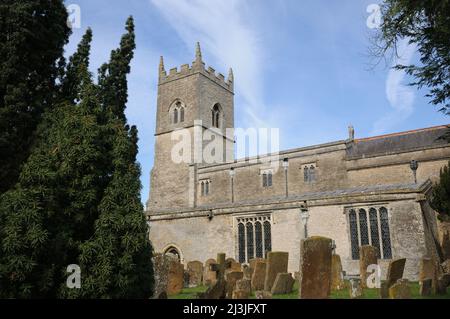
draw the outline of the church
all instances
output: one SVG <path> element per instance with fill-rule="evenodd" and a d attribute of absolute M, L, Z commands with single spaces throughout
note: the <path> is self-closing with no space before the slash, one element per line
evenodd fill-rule
<path fill-rule="evenodd" d="M 235 139 L 234 130 L 234 78 L 231 68 L 227 78 L 210 67 L 205 66 L 198 43 L 194 62 L 166 72 L 162 56 L 159 68 L 155 143 L 150 195 L 145 209 L 150 228 L 150 239 L 156 252 L 176 254 L 182 263 L 196 260 L 204 262 L 221 252 L 244 264 L 251 259 L 265 256 L 268 251 L 284 251 L 289 253 L 289 272 L 299 271 L 300 241 L 307 236 L 324 236 L 332 239 L 334 252 L 341 256 L 344 271 L 350 275 L 359 273 L 359 246 L 372 245 L 378 248 L 380 264 L 385 274 L 388 261 L 398 258 L 406 258 L 405 278 L 417 280 L 420 258 L 436 256 L 438 241 L 438 224 L 435 213 L 429 205 L 428 200 L 433 182 L 438 181 L 440 169 L 450 160 L 450 145 L 440 138 L 449 127 L 440 126 L 366 138 L 357 138 L 351 126 L 347 139 L 282 151 L 277 153 L 251 158 L 234 159 Z M 222 160 L 212 163 L 197 156 L 207 146 L 201 136 L 206 132 L 219 142 Z M 190 141 L 188 150 L 183 150 L 183 160 L 174 160 L 174 150 L 181 134 L 187 135 Z"/>

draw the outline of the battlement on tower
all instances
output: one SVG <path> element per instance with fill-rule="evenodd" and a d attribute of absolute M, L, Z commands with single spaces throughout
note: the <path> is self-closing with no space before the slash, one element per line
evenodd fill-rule
<path fill-rule="evenodd" d="M 180 79 L 181 78 L 200 73 L 219 85 L 231 91 L 234 91 L 234 81 L 233 72 L 231 68 L 230 68 L 228 77 L 227 78 L 221 73 L 216 72 L 216 70 L 210 66 L 206 68 L 205 64 L 202 60 L 202 57 L 199 43 L 197 43 L 196 54 L 195 60 L 191 65 L 187 64 L 181 65 L 180 69 L 177 67 L 171 68 L 167 73 L 164 66 L 163 56 L 161 57 L 159 69 L 159 84 L 163 84 L 169 82 Z"/>

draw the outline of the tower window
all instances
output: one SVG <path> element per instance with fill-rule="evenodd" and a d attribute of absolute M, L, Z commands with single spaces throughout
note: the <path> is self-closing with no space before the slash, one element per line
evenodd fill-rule
<path fill-rule="evenodd" d="M 220 128 L 220 123 L 221 113 L 220 106 L 219 104 L 215 104 L 212 110 L 212 127 L 219 128 Z"/>
<path fill-rule="evenodd" d="M 185 108 L 184 104 L 179 101 L 177 101 L 171 108 L 171 112 L 170 112 L 172 119 L 172 123 L 174 124 L 183 123 L 185 119 Z"/>
<path fill-rule="evenodd" d="M 268 171 L 270 172 L 264 172 L 262 175 L 262 183 L 263 187 L 271 187 L 273 185 L 272 180 L 272 172 Z"/>
<path fill-rule="evenodd" d="M 348 215 L 352 259 L 356 260 L 359 259 L 359 247 L 365 245 L 372 245 L 378 249 L 379 257 L 385 259 L 391 259 L 392 257 L 391 244 L 387 209 L 384 207 L 376 208 L 370 206 L 367 210 L 362 208 L 358 210 L 357 214 L 355 209 L 349 210 Z"/>

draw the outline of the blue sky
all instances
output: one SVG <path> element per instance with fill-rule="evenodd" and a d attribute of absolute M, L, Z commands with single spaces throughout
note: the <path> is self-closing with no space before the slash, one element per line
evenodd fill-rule
<path fill-rule="evenodd" d="M 368 52 L 372 30 L 367 25 L 367 7 L 380 1 L 372 0 L 271 0 L 132 0 L 125 1 L 87 0 L 66 1 L 65 2 L 79 5 L 81 12 L 81 29 L 75 29 L 66 50 L 67 55 L 72 54 L 88 25 L 92 28 L 94 35 L 92 47 L 91 69 L 95 74 L 98 67 L 109 58 L 110 51 L 118 46 L 126 18 L 131 14 L 135 18 L 137 47 L 129 80 L 129 100 L 127 110 L 128 121 L 138 126 L 140 139 L 138 159 L 142 167 L 142 202 L 148 199 L 150 170 L 153 164 L 153 157 L 156 104 L 157 74 L 160 54 L 164 56 L 166 69 L 193 62 L 195 41 L 201 42 L 204 61 L 226 75 L 229 67 L 233 68 L 235 79 L 235 127 L 263 127 L 280 129 L 280 148 L 285 149 L 345 139 L 348 125 L 354 125 L 357 138 L 449 123 L 448 117 L 437 112 L 437 107 L 428 104 L 425 91 L 406 86 L 409 80 L 403 73 L 391 70 L 384 62 L 373 68 Z M 418 59 L 414 47 L 404 45 L 400 59 L 407 62 Z"/>

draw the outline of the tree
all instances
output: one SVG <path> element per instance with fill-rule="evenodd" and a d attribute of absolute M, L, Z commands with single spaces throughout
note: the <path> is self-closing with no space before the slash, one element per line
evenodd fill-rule
<path fill-rule="evenodd" d="M 383 20 L 375 40 L 374 55 L 381 57 L 391 50 L 396 53 L 398 41 L 406 39 L 411 44 L 416 44 L 420 55 L 420 65 L 395 65 L 396 69 L 403 70 L 416 80 L 410 84 L 419 87 L 427 87 L 431 90 L 426 96 L 431 98 L 431 103 L 435 105 L 442 105 L 440 111 L 450 115 L 450 1 L 444 0 L 413 1 L 409 0 L 384 0 L 381 9 Z"/>
<path fill-rule="evenodd" d="M 51 0 L 3 0 L 0 4 L 0 152 L 0 194 L 12 187 L 17 181 L 22 165 L 29 155 L 31 146 L 34 140 L 34 133 L 37 126 L 40 121 L 42 112 L 52 105 L 56 85 L 55 80 L 59 73 L 58 62 L 63 56 L 63 47 L 67 43 L 70 31 L 67 25 L 67 12 L 63 1 Z"/>
<path fill-rule="evenodd" d="M 443 167 L 440 172 L 440 178 L 439 182 L 434 185 L 430 202 L 431 207 L 438 212 L 438 216 L 441 221 L 450 221 L 450 162 L 449 160 L 449 164 Z"/>

